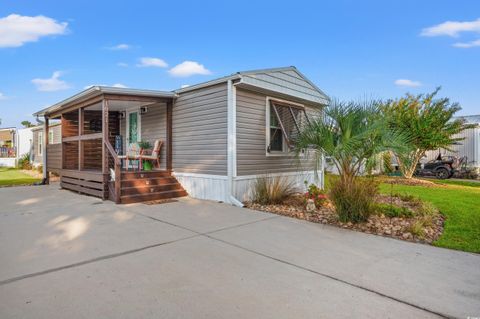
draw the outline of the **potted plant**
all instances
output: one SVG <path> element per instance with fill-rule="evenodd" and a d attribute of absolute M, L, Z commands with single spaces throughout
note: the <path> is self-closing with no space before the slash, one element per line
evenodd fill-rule
<path fill-rule="evenodd" d="M 138 144 L 140 148 L 140 154 L 142 155 L 152 149 L 152 146 L 150 142 L 143 140 L 139 142 L 138 143 Z M 148 171 L 152 170 L 153 168 L 152 162 L 145 160 L 142 163 L 143 170 Z"/>

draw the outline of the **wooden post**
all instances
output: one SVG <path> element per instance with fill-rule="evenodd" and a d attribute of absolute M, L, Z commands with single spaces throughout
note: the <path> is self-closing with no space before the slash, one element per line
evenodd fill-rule
<path fill-rule="evenodd" d="M 48 148 L 49 134 L 49 119 L 46 115 L 44 118 L 45 119 L 44 126 L 44 137 L 43 135 L 44 141 L 44 149 L 42 150 L 43 154 L 43 165 L 44 163 L 43 171 L 43 175 L 45 183 L 45 184 L 49 184 L 49 174 L 47 162 L 48 158 L 47 150 Z"/>
<path fill-rule="evenodd" d="M 84 110 L 83 108 L 79 108 L 78 113 L 78 134 L 79 138 L 78 145 L 78 170 L 82 170 L 84 167 L 84 149 L 83 144 L 80 138 L 84 133 Z"/>
<path fill-rule="evenodd" d="M 109 132 L 109 111 L 108 100 L 104 99 L 102 102 L 102 134 L 103 132 L 102 141 L 102 170 L 103 174 L 108 174 L 108 155 L 107 150 L 105 144 L 108 140 Z"/>
<path fill-rule="evenodd" d="M 173 160 L 172 152 L 172 134 L 173 106 L 173 105 L 171 100 L 167 102 L 166 107 L 166 140 L 167 138 L 166 145 L 166 167 L 168 172 L 172 172 L 172 158 Z"/>

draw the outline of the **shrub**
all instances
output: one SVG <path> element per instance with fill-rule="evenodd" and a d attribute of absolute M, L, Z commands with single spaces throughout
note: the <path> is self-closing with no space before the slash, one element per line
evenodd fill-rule
<path fill-rule="evenodd" d="M 36 168 L 37 172 L 39 173 L 43 173 L 43 165 L 38 165 Z"/>
<path fill-rule="evenodd" d="M 353 182 L 349 183 L 339 180 L 332 185 L 330 192 L 330 198 L 335 206 L 340 221 L 345 222 L 361 222 L 366 221 L 371 214 L 375 212 L 376 206 L 374 201 L 375 197 L 378 193 L 378 183 L 371 179 L 359 180 L 361 179 L 354 179 Z"/>
<path fill-rule="evenodd" d="M 393 173 L 394 169 L 391 162 L 392 162 L 392 157 L 390 152 L 384 152 L 382 156 L 383 162 L 383 171 L 385 174 L 389 174 Z"/>
<path fill-rule="evenodd" d="M 265 177 L 257 178 L 254 184 L 253 191 L 253 201 L 260 204 L 264 205 L 275 204 L 279 204 L 292 195 L 297 192 L 294 185 L 289 179 L 285 177 L 279 176 L 271 177 L 267 176 Z"/>
<path fill-rule="evenodd" d="M 18 168 L 26 170 L 31 170 L 32 168 L 32 166 L 30 160 L 30 154 L 26 153 L 22 155 L 18 162 Z"/>
<path fill-rule="evenodd" d="M 408 231 L 417 237 L 422 238 L 423 238 L 425 234 L 424 228 L 424 224 L 422 220 L 417 220 L 409 227 Z"/>
<path fill-rule="evenodd" d="M 418 210 L 418 213 L 423 216 L 433 216 L 437 214 L 438 212 L 437 208 L 434 205 L 429 202 L 421 202 L 420 206 Z"/>
<path fill-rule="evenodd" d="M 376 205 L 376 210 L 378 214 L 383 214 L 391 218 L 396 217 L 413 217 L 414 214 L 413 211 L 405 207 L 401 207 L 399 206 L 381 203 L 380 203 Z"/>
<path fill-rule="evenodd" d="M 307 192 L 304 194 L 305 198 L 305 202 L 307 202 L 310 198 L 314 201 L 316 209 L 320 207 L 326 202 L 327 198 L 326 193 L 325 195 L 324 191 L 314 184 L 310 184 L 309 186 L 307 181 L 305 181 L 305 185 L 307 186 Z"/>

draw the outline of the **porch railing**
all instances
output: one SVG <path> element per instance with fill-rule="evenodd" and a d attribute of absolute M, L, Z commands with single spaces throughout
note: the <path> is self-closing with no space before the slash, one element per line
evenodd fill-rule
<path fill-rule="evenodd" d="M 113 193 L 115 202 L 120 204 L 121 192 L 121 162 L 109 140 L 105 140 L 105 146 L 107 150 L 107 155 L 106 153 L 107 158 L 109 175 L 110 177 L 107 183 L 109 195 Z M 111 179 L 113 179 L 114 188 L 111 188 Z M 114 174 L 112 175 L 112 169 Z"/>
<path fill-rule="evenodd" d="M 16 150 L 14 147 L 10 147 L 2 146 L 0 148 L 0 158 L 15 158 L 16 156 Z"/>

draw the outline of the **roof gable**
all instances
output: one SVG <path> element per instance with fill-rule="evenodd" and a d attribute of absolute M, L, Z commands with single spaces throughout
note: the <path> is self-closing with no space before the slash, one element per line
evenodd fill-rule
<path fill-rule="evenodd" d="M 244 72 L 240 72 L 241 83 L 263 89 L 269 91 L 276 92 L 298 98 L 304 100 L 322 104 L 328 104 L 329 100 L 329 97 L 294 67 L 288 67 L 286 68 L 268 69 Z"/>

